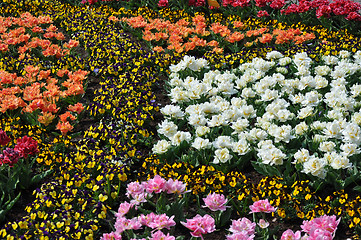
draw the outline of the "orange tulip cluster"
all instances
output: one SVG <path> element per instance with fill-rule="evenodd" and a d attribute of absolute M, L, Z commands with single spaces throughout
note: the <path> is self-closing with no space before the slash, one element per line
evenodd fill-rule
<path fill-rule="evenodd" d="M 151 19 L 147 20 L 140 16 L 129 18 L 123 18 L 120 20 L 113 16 L 108 20 L 117 21 L 122 21 L 128 23 L 133 29 L 144 28 L 143 33 L 143 40 L 150 42 L 157 42 L 158 46 L 153 47 L 153 51 L 163 51 L 162 42 L 167 42 L 167 50 L 173 50 L 179 53 L 196 49 L 198 47 L 210 47 L 214 52 L 221 53 L 225 50 L 220 46 L 239 42 L 244 46 L 248 47 L 258 43 L 264 44 L 271 43 L 273 40 L 275 44 L 300 44 L 304 42 L 315 38 L 315 34 L 303 32 L 298 29 L 290 29 L 286 30 L 263 28 L 245 31 L 246 25 L 240 21 L 234 21 L 231 30 L 229 27 L 218 22 L 212 23 L 208 29 L 204 16 L 198 15 L 193 18 L 191 23 L 183 19 L 179 20 L 174 24 L 167 20 L 157 19 Z"/>
<path fill-rule="evenodd" d="M 31 114 L 36 117 L 38 122 L 46 126 L 53 122 L 57 114 L 61 113 L 60 101 L 84 93 L 83 82 L 89 72 L 80 70 L 73 72 L 66 69 L 58 70 L 56 74 L 57 78 L 51 76 L 51 70 L 41 70 L 39 66 L 27 65 L 23 70 L 23 74 L 11 73 L 4 70 L 0 70 L 0 113 L 5 113 L 9 110 L 19 110 L 20 114 Z M 46 16 L 33 17 L 30 13 L 23 13 L 20 18 L 9 17 L 5 18 L 0 16 L 0 54 L 10 51 L 17 51 L 20 60 L 24 58 L 26 54 L 29 58 L 33 48 L 41 47 L 43 57 L 53 56 L 59 58 L 70 53 L 70 49 L 76 47 L 80 42 L 72 40 L 60 46 L 53 43 L 51 39 L 64 40 L 65 36 L 53 25 L 50 17 Z M 84 108 L 80 102 L 76 104 L 68 106 L 66 112 L 59 115 L 59 121 L 56 127 L 64 136 L 74 128 L 69 121 L 73 121 L 77 118 L 72 114 L 79 114 Z M 39 39 L 39 34 L 43 34 Z M 33 38 L 31 35 L 37 35 Z"/>
<path fill-rule="evenodd" d="M 77 41 L 71 40 L 67 43 L 63 44 L 64 49 L 58 45 L 51 42 L 50 39 L 65 40 L 65 36 L 61 32 L 57 32 L 58 30 L 52 23 L 50 16 L 44 16 L 34 17 L 28 12 L 22 14 L 20 18 L 9 17 L 5 18 L 0 16 L 0 53 L 5 53 L 13 46 L 17 51 L 20 60 L 24 58 L 26 53 L 37 47 L 41 47 L 43 56 L 47 57 L 52 56 L 59 58 L 68 54 L 69 54 L 71 48 L 75 47 L 79 44 Z M 43 39 L 36 37 L 31 37 L 31 34 L 42 34 Z M 52 24 L 45 29 L 43 24 Z"/>
<path fill-rule="evenodd" d="M 40 112 L 38 119 L 39 122 L 46 126 L 51 123 L 60 109 L 57 105 L 59 100 L 84 93 L 83 82 L 89 72 L 80 70 L 75 72 L 71 72 L 67 70 L 60 70 L 57 72 L 57 76 L 63 78 L 68 77 L 66 81 L 62 81 L 62 83 L 58 84 L 59 80 L 50 76 L 50 70 L 44 71 L 36 67 L 30 65 L 25 67 L 25 76 L 18 76 L 14 73 L 9 73 L 3 70 L 0 70 L 0 112 L 4 113 L 9 110 L 21 109 L 22 114 L 31 113 L 36 111 Z M 78 104 L 68 106 L 68 111 L 66 113 L 59 115 L 60 120 L 57 127 L 64 135 L 73 128 L 67 119 L 74 120 L 77 118 L 71 114 L 71 112 L 79 114 L 84 108 L 81 103 L 76 103 Z"/>

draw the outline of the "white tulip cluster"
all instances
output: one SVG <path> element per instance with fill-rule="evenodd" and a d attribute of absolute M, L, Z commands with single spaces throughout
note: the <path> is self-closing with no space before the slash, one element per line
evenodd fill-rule
<path fill-rule="evenodd" d="M 208 150 L 214 153 L 213 164 L 226 164 L 233 158 L 240 158 L 251 151 L 255 151 L 255 156 L 260 163 L 271 165 L 281 165 L 291 156 L 293 163 L 301 166 L 304 173 L 323 178 L 329 169 L 348 169 L 352 167 L 350 156 L 360 154 L 361 134 L 361 85 L 356 77 L 361 76 L 361 50 L 353 54 L 342 50 L 338 56 L 323 56 L 321 61 L 315 62 L 304 52 L 298 53 L 291 57 L 284 57 L 281 53 L 274 51 L 267 54 L 266 59 L 255 58 L 250 62 L 242 64 L 236 69 L 229 71 L 209 70 L 207 60 L 187 56 L 178 64 L 171 66 L 170 83 L 171 90 L 169 94 L 172 104 L 160 109 L 165 119 L 159 126 L 158 132 L 163 139 L 154 145 L 153 153 L 161 154 L 185 141 L 196 151 Z M 186 121 L 187 131 L 180 131 L 177 123 Z M 182 79 L 181 72 L 187 69 L 195 72 Z M 304 143 L 296 148 L 289 144 L 297 140 Z M 206 72 L 200 75 L 201 70 Z M 316 149 L 311 147 L 317 145 Z"/>

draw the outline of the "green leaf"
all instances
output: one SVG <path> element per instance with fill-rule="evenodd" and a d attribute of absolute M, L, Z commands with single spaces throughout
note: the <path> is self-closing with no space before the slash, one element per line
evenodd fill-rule
<path fill-rule="evenodd" d="M 255 161 L 252 161 L 251 163 L 255 170 L 261 174 L 267 176 L 277 176 L 282 177 L 281 174 L 277 168 L 269 165 L 260 163 Z"/>
<path fill-rule="evenodd" d="M 4 193 L 6 192 L 2 191 L 2 195 L 0 199 L 0 209 L 2 205 L 6 194 Z"/>
<path fill-rule="evenodd" d="M 10 210 L 11 210 L 11 209 L 16 202 L 17 202 L 21 195 L 21 193 L 20 191 L 16 198 L 12 199 L 11 198 L 9 194 L 9 199 L 4 205 L 4 207 L 0 206 L 0 221 L 3 221 L 5 218 L 6 213 Z M 0 200 L 3 200 L 3 196 L 2 199 Z"/>
<path fill-rule="evenodd" d="M 220 224 L 219 222 L 220 226 L 218 227 L 222 227 L 224 226 L 229 222 L 231 215 L 233 211 L 234 210 L 230 207 L 231 208 L 227 208 L 227 210 L 221 213 L 220 220 Z"/>
<path fill-rule="evenodd" d="M 168 204 L 168 202 L 166 198 L 163 194 L 160 194 L 158 199 L 156 203 L 156 211 L 158 214 L 161 213 L 165 213 L 166 211 L 166 207 Z"/>
<path fill-rule="evenodd" d="M 174 220 L 177 224 L 178 223 L 185 220 L 184 213 L 183 209 L 184 205 L 182 201 L 176 201 L 172 203 L 166 213 L 169 216 L 174 216 Z"/>
<path fill-rule="evenodd" d="M 361 192 L 361 186 L 355 186 L 353 189 L 354 191 Z"/>
<path fill-rule="evenodd" d="M 30 185 L 38 183 L 43 179 L 48 176 L 54 171 L 50 169 L 51 170 L 48 170 L 40 174 L 38 174 L 32 177 L 31 182 L 31 184 Z"/>
<path fill-rule="evenodd" d="M 13 176 L 10 178 L 8 180 L 6 184 L 6 187 L 9 192 L 15 190 L 19 182 L 19 176 L 17 175 L 18 176 Z"/>

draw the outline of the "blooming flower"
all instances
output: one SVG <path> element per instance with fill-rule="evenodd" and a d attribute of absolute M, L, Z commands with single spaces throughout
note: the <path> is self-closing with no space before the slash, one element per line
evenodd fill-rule
<path fill-rule="evenodd" d="M 160 175 L 155 175 L 154 178 L 150 179 L 145 183 L 144 182 L 144 187 L 147 193 L 159 193 L 163 191 L 166 180 L 159 176 Z"/>
<path fill-rule="evenodd" d="M 67 121 L 65 122 L 58 122 L 57 126 L 56 124 L 56 129 L 61 130 L 59 131 L 63 134 L 61 135 L 66 135 L 69 131 L 73 130 L 74 127 Z"/>
<path fill-rule="evenodd" d="M 133 204 L 126 202 L 122 202 L 124 203 L 121 203 L 118 209 L 118 212 L 116 213 L 115 214 L 116 217 L 122 217 L 127 214 L 132 207 L 133 207 Z"/>
<path fill-rule="evenodd" d="M 227 235 L 226 238 L 228 240 L 253 240 L 255 238 L 255 234 L 249 235 L 245 232 L 237 232 L 230 235 Z"/>
<path fill-rule="evenodd" d="M 150 213 L 146 215 L 142 214 L 138 217 L 139 222 L 143 225 L 148 226 L 153 220 L 156 216 L 157 215 L 153 212 Z"/>
<path fill-rule="evenodd" d="M 265 229 L 263 228 L 267 228 L 269 226 L 269 222 L 265 221 L 264 219 L 260 219 L 259 223 L 258 224 L 259 227 Z"/>
<path fill-rule="evenodd" d="M 169 180 L 165 183 L 164 188 L 163 190 L 167 192 L 169 194 L 175 194 L 179 195 L 184 193 L 187 192 L 186 189 L 186 184 L 178 180 L 168 179 Z"/>
<path fill-rule="evenodd" d="M 276 211 L 276 207 L 275 209 L 269 202 L 268 199 L 264 199 L 266 200 L 260 200 L 253 203 L 250 207 L 251 211 L 250 213 L 262 212 L 269 213 L 274 212 Z"/>
<path fill-rule="evenodd" d="M 147 202 L 147 198 L 151 197 L 151 195 L 147 193 L 144 192 L 144 193 L 137 194 L 133 196 L 133 198 L 130 202 L 131 204 L 138 205 L 141 203 Z"/>
<path fill-rule="evenodd" d="M 27 158 L 28 155 L 33 155 L 39 152 L 38 147 L 38 142 L 31 137 L 25 136 L 23 138 L 19 138 L 15 147 L 14 146 L 14 150 L 19 152 L 21 157 Z"/>
<path fill-rule="evenodd" d="M 255 231 L 256 223 L 255 223 L 251 221 L 247 218 L 243 217 L 243 218 L 236 220 L 232 220 L 232 223 L 229 229 L 229 231 L 235 234 L 235 233 L 239 233 L 244 232 L 249 236 L 250 236 L 255 234 Z"/>
<path fill-rule="evenodd" d="M 129 229 L 137 230 L 141 228 L 142 226 L 142 225 L 138 219 L 139 218 L 126 219 L 128 218 L 122 217 L 118 217 L 114 225 L 116 231 L 115 232 L 119 234 L 120 234 L 126 230 L 131 230 Z"/>
<path fill-rule="evenodd" d="M 69 111 L 78 113 L 79 115 L 84 109 L 84 105 L 83 107 L 82 103 L 78 103 L 74 105 L 69 105 L 68 108 Z"/>
<path fill-rule="evenodd" d="M 3 146 L 7 145 L 11 140 L 7 135 L 6 132 L 1 129 L 0 130 L 0 145 Z"/>
<path fill-rule="evenodd" d="M 3 164 L 7 164 L 11 167 L 13 167 L 18 161 L 21 156 L 20 152 L 15 150 L 11 148 L 5 148 L 7 149 L 3 150 L 3 154 L 0 154 L 0 167 Z"/>
<path fill-rule="evenodd" d="M 296 231 L 295 233 L 290 229 L 288 229 L 284 232 L 283 233 L 281 237 L 281 240 L 299 240 L 301 237 L 301 233 L 300 231 Z"/>
<path fill-rule="evenodd" d="M 192 231 L 191 234 L 194 237 L 201 237 L 203 240 L 203 236 L 201 235 L 205 234 L 210 233 L 216 230 L 215 227 L 215 221 L 212 217 L 207 214 L 203 216 L 203 217 L 197 214 L 194 218 L 190 219 L 187 219 L 187 222 L 181 222 L 182 226 L 183 225 Z"/>
<path fill-rule="evenodd" d="M 166 236 L 162 231 L 158 230 L 160 231 L 157 231 L 151 234 L 151 238 L 148 240 L 175 240 L 175 237 L 170 235 L 169 234 L 168 232 Z"/>
<path fill-rule="evenodd" d="M 161 0 L 158 2 L 158 6 L 161 7 L 167 7 L 168 5 L 168 0 Z"/>
<path fill-rule="evenodd" d="M 326 230 L 322 229 L 313 229 L 315 230 L 311 231 L 309 237 L 306 239 L 311 240 L 332 240 L 333 238 L 332 233 Z"/>
<path fill-rule="evenodd" d="M 165 214 L 160 214 L 162 215 L 154 215 L 152 221 L 147 224 L 150 228 L 160 230 L 164 228 L 170 229 L 171 226 L 175 226 L 176 224 L 174 220 L 173 221 L 174 216 L 169 217 Z"/>
<path fill-rule="evenodd" d="M 213 194 L 208 194 L 206 198 L 203 198 L 205 205 L 204 207 L 208 207 L 211 211 L 225 211 L 227 207 L 227 206 L 224 205 L 228 202 L 227 201 L 226 197 L 222 194 L 212 193 Z"/>
<path fill-rule="evenodd" d="M 261 10 L 257 13 L 257 17 L 261 18 L 262 17 L 268 17 L 269 16 L 268 12 L 264 10 Z"/>
<path fill-rule="evenodd" d="M 164 140 L 162 140 L 158 141 L 154 146 L 153 145 L 152 152 L 158 154 L 162 154 L 166 153 L 171 146 L 171 145 L 168 141 Z"/>
<path fill-rule="evenodd" d="M 121 234 L 119 234 L 115 232 L 110 232 L 112 233 L 104 233 L 100 239 L 101 240 L 121 240 L 122 238 Z"/>
<path fill-rule="evenodd" d="M 228 149 L 226 148 L 221 148 L 223 149 L 218 149 L 215 151 L 215 155 L 213 163 L 216 164 L 222 163 L 226 163 L 228 161 L 232 158 L 232 155 L 230 154 Z"/>
<path fill-rule="evenodd" d="M 301 226 L 302 230 L 312 236 L 316 237 L 316 235 L 328 235 L 325 231 L 329 232 L 332 236 L 333 236 L 341 219 L 336 220 L 336 216 L 334 215 L 330 216 L 324 215 L 309 221 L 303 221 L 303 223 Z M 324 238 L 325 239 L 333 239 L 331 238 Z M 311 239 L 315 239 L 317 238 L 313 238 Z M 318 239 L 322 239 L 322 238 L 318 238 Z"/>
<path fill-rule="evenodd" d="M 126 193 L 126 195 L 129 199 L 130 197 L 134 198 L 137 195 L 143 193 L 144 193 L 145 190 L 144 185 L 136 181 L 132 182 L 127 185 Z"/>

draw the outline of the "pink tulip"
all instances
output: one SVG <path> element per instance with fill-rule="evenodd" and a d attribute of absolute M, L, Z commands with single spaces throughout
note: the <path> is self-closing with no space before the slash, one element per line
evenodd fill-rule
<path fill-rule="evenodd" d="M 167 7 L 168 5 L 168 0 L 161 0 L 158 2 L 158 6 L 161 7 Z"/>
<path fill-rule="evenodd" d="M 112 233 L 104 233 L 102 237 L 101 236 L 100 240 L 121 240 L 122 238 L 123 237 L 119 234 L 115 232 L 110 232 Z"/>
<path fill-rule="evenodd" d="M 267 198 L 266 200 L 260 200 L 253 203 L 254 204 L 250 206 L 251 211 L 250 213 L 262 212 L 269 213 L 274 212 L 276 211 L 276 207 L 275 209 L 269 202 Z"/>
<path fill-rule="evenodd" d="M 301 236 L 301 232 L 297 230 L 295 234 L 291 229 L 288 229 L 284 232 L 283 233 L 281 237 L 281 240 L 300 240 Z"/>
<path fill-rule="evenodd" d="M 245 232 L 238 232 L 236 233 L 235 233 L 231 235 L 227 235 L 226 238 L 228 240 L 253 240 L 255 237 L 254 233 L 253 235 L 249 235 Z"/>
<path fill-rule="evenodd" d="M 229 229 L 230 232 L 235 233 L 241 232 L 245 232 L 248 234 L 246 235 L 251 235 L 255 234 L 255 231 L 256 223 L 255 223 L 244 217 L 244 218 L 236 220 L 232 220 L 232 223 Z"/>
<path fill-rule="evenodd" d="M 182 226 L 183 225 L 192 231 L 191 234 L 194 237 L 201 237 L 202 240 L 203 238 L 203 236 L 201 235 L 205 234 L 210 233 L 216 230 L 215 227 L 215 220 L 210 216 L 206 214 L 203 217 L 197 214 L 194 218 L 190 219 L 187 219 L 187 222 L 181 222 Z"/>
<path fill-rule="evenodd" d="M 146 215 L 142 214 L 138 217 L 139 222 L 143 225 L 148 226 L 149 226 L 149 224 L 153 221 L 156 216 L 157 215 L 153 212 L 150 213 Z"/>
<path fill-rule="evenodd" d="M 266 10 L 262 10 L 257 13 L 257 17 L 261 18 L 262 17 L 268 17 L 269 15 L 267 11 Z"/>
<path fill-rule="evenodd" d="M 176 224 L 174 220 L 173 221 L 174 216 L 173 216 L 169 218 L 166 214 L 163 214 L 159 215 L 155 215 L 153 216 L 153 220 L 146 225 L 153 229 L 162 230 L 160 229 L 167 228 L 169 231 L 170 227 L 177 225 Z"/>
<path fill-rule="evenodd" d="M 332 240 L 333 238 L 332 233 L 326 230 L 322 229 L 314 229 L 310 234 L 307 240 Z"/>
<path fill-rule="evenodd" d="M 264 219 L 260 219 L 259 223 L 258 224 L 259 227 L 263 229 L 267 228 L 269 226 L 269 222 L 265 221 Z"/>
<path fill-rule="evenodd" d="M 153 232 L 150 239 L 148 240 L 175 240 L 175 237 L 170 235 L 169 236 L 169 232 L 166 236 L 163 232 L 160 231 L 158 231 L 154 233 Z"/>
<path fill-rule="evenodd" d="M 169 194 L 175 194 L 179 195 L 184 193 L 187 192 L 186 189 L 186 184 L 178 180 L 169 179 L 165 184 L 164 187 L 164 191 L 165 191 Z"/>
<path fill-rule="evenodd" d="M 128 219 L 124 217 L 118 217 L 116 220 L 114 227 L 115 227 L 116 233 L 120 234 L 126 230 L 131 230 L 129 229 L 136 230 L 137 230 L 141 228 L 142 226 L 140 222 L 139 223 L 138 218 Z"/>
<path fill-rule="evenodd" d="M 147 202 L 147 198 L 149 198 L 150 197 L 148 193 L 139 193 L 141 194 L 137 194 L 132 197 L 135 198 L 131 200 L 130 203 L 136 206 L 138 206 L 140 203 Z"/>
<path fill-rule="evenodd" d="M 126 196 L 129 198 L 135 198 L 136 195 L 144 193 L 145 190 L 143 185 L 140 183 L 136 181 L 132 182 L 127 185 Z"/>
<path fill-rule="evenodd" d="M 118 209 L 118 212 L 116 213 L 115 214 L 116 217 L 122 217 L 128 213 L 130 209 L 134 206 L 133 204 L 126 202 L 122 202 L 124 203 L 121 203 Z"/>
<path fill-rule="evenodd" d="M 335 232 L 340 221 L 340 219 L 336 220 L 336 216 L 335 215 L 331 216 L 323 215 L 323 216 L 316 218 L 310 221 L 303 221 L 303 223 L 301 226 L 302 230 L 307 233 L 311 235 L 316 229 L 321 229 L 330 232 L 333 236 Z"/>
<path fill-rule="evenodd" d="M 166 182 L 167 181 L 158 175 L 155 175 L 153 179 L 149 179 L 146 183 L 144 183 L 147 193 L 159 193 L 163 191 L 164 186 Z"/>
<path fill-rule="evenodd" d="M 221 194 L 211 193 L 213 194 L 208 194 L 206 198 L 203 198 L 205 205 L 204 207 L 208 207 L 211 211 L 225 211 L 227 207 L 227 206 L 224 205 L 228 202 L 227 201 L 226 197 L 222 194 Z"/>

